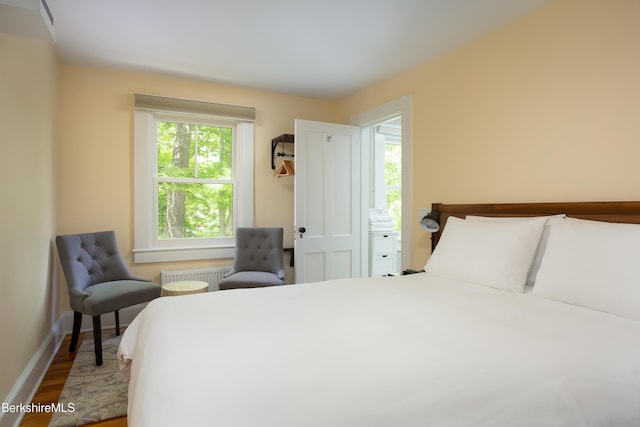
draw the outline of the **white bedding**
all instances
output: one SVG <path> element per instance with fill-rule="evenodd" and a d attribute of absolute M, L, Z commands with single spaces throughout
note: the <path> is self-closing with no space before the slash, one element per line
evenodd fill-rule
<path fill-rule="evenodd" d="M 320 283 L 160 298 L 150 303 L 125 332 L 120 349 L 121 363 L 132 359 L 128 415 L 128 426 L 314 427 L 505 426 L 640 426 L 640 322 L 537 297 L 531 293 L 509 293 L 491 288 L 443 280 L 424 273 L 398 277 L 338 280 Z"/>

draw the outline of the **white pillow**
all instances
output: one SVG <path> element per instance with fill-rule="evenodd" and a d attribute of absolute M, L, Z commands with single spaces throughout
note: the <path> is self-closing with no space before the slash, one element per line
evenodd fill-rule
<path fill-rule="evenodd" d="M 546 222 L 543 231 L 534 259 L 532 266 L 527 277 L 526 284 L 528 286 L 533 286 L 535 282 L 537 275 L 545 250 L 548 238 L 551 222 L 561 220 L 566 217 L 566 214 L 558 214 L 549 216 L 533 217 L 534 218 L 545 218 Z M 479 221 L 490 222 L 494 221 L 499 222 L 524 221 L 532 219 L 532 217 L 489 217 L 468 215 L 465 219 L 472 221 Z"/>
<path fill-rule="evenodd" d="M 609 223 L 568 218 L 564 221 L 554 222 L 551 227 L 546 250 L 532 294 L 571 304 L 590 308 L 633 319 L 640 320 L 640 225 Z"/>
<path fill-rule="evenodd" d="M 512 222 L 490 222 L 468 221 L 452 216 L 447 219 L 446 225 L 436 248 L 425 266 L 425 271 L 432 275 L 454 280 L 473 283 L 514 292 L 523 292 L 528 272 L 532 264 L 537 246 L 540 240 L 546 219 L 538 218 Z"/>

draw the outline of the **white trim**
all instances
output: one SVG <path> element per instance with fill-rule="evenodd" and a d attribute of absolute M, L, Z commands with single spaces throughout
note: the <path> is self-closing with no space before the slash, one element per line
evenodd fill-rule
<path fill-rule="evenodd" d="M 360 203 L 361 208 L 360 223 L 362 225 L 361 236 L 361 250 L 360 254 L 361 260 L 361 277 L 369 277 L 369 235 L 368 231 L 369 211 L 369 201 L 373 196 L 371 185 L 373 169 L 371 166 L 372 162 L 374 133 L 371 127 L 361 127 L 361 172 L 362 178 L 360 181 L 361 188 Z"/>
<path fill-rule="evenodd" d="M 364 128 L 401 114 L 402 140 L 402 221 L 401 244 L 402 255 L 401 257 L 402 269 L 410 268 L 411 258 L 411 229 L 413 225 L 411 212 L 412 206 L 412 168 L 411 143 L 412 139 L 411 128 L 412 95 L 406 95 L 369 110 L 354 116 L 350 119 L 349 123 Z M 367 224 L 366 220 L 361 223 Z"/>
<path fill-rule="evenodd" d="M 240 122 L 237 128 L 237 136 L 238 146 L 242 148 L 235 153 L 238 158 L 239 166 L 237 180 L 238 191 L 237 198 L 237 214 L 238 224 L 235 226 L 253 227 L 254 223 L 254 123 Z"/>
<path fill-rule="evenodd" d="M 153 165 L 155 156 L 152 147 L 153 144 L 140 144 L 136 141 L 148 141 L 155 131 L 153 128 L 153 113 L 146 111 L 135 110 L 134 113 L 134 248 L 145 248 L 149 247 L 149 236 L 153 236 L 153 231 L 154 221 L 152 221 L 154 201 L 153 190 L 146 187 L 150 185 L 149 178 L 150 170 L 153 170 Z M 138 262 L 136 254 L 137 249 L 134 249 L 134 262 Z"/>
<path fill-rule="evenodd" d="M 235 249 L 232 247 L 205 247 L 201 248 L 164 248 L 134 249 L 133 251 L 135 263 L 159 262 L 182 261 L 208 259 L 225 258 L 233 258 Z"/>
<path fill-rule="evenodd" d="M 56 322 L 34 354 L 18 379 L 9 393 L 2 402 L 11 405 L 27 404 L 31 402 L 49 367 L 62 342 L 64 336 L 61 318 Z M 20 412 L 0 412 L 0 427 L 11 426 L 18 427 L 25 413 Z"/>
<path fill-rule="evenodd" d="M 31 402 L 55 356 L 60 349 L 64 336 L 72 332 L 73 318 L 73 311 L 67 311 L 60 316 L 49 331 L 7 396 L 2 402 L 12 405 L 27 404 Z M 120 323 L 122 327 L 129 325 L 141 310 L 145 307 L 147 303 L 137 305 L 125 308 L 119 311 Z M 0 427 L 18 427 L 24 415 L 20 412 L 0 412 Z M 101 316 L 102 330 L 115 328 L 115 316 L 109 312 Z M 83 316 L 83 325 L 87 325 L 81 331 L 91 333 L 92 325 L 89 316 Z M 89 318 L 88 322 L 85 318 Z"/>
<path fill-rule="evenodd" d="M 158 242 L 156 236 L 156 212 L 154 192 L 157 180 L 149 178 L 154 176 L 153 171 L 157 171 L 155 145 L 149 142 L 154 139 L 156 131 L 154 122 L 169 117 L 165 114 L 154 114 L 153 112 L 135 109 L 134 115 L 134 263 L 180 261 L 219 258 L 232 258 L 234 254 L 235 239 L 231 237 L 227 238 L 197 239 L 180 239 L 169 242 Z M 204 122 L 233 128 L 234 141 L 233 145 L 234 169 L 233 183 L 234 193 L 234 227 L 252 227 L 254 222 L 254 123 L 238 121 L 233 122 L 211 118 Z M 178 116 L 172 115 L 173 119 Z"/>
<path fill-rule="evenodd" d="M 133 320 L 146 306 L 148 302 L 124 308 L 119 311 L 119 318 L 121 327 L 124 327 L 130 324 Z M 60 317 L 57 322 L 59 328 L 62 333 L 62 338 L 67 335 L 72 333 L 74 311 L 65 311 Z M 101 328 L 102 330 L 115 328 L 115 317 L 113 312 L 101 315 Z M 81 332 L 87 332 L 92 333 L 92 327 L 91 316 L 84 314 L 82 323 Z"/>

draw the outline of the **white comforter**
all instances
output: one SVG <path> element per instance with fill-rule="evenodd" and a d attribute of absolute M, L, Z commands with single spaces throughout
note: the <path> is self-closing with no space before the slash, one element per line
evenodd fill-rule
<path fill-rule="evenodd" d="M 313 427 L 504 426 L 640 426 L 640 322 L 543 299 L 527 294 L 511 294 L 485 287 L 446 281 L 422 274 L 390 278 L 337 280 L 321 283 L 160 298 L 149 304 L 125 332 L 119 352 L 123 364 L 132 359 L 128 415 L 128 426 Z"/>

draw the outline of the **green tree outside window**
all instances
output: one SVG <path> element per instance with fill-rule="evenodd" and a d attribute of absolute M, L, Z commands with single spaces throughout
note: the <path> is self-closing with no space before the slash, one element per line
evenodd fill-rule
<path fill-rule="evenodd" d="M 233 211 L 232 128 L 226 127 L 164 121 L 157 121 L 158 152 L 158 239 L 229 237 L 233 235 Z"/>
<path fill-rule="evenodd" d="M 395 229 L 400 231 L 401 227 L 401 144 L 386 143 L 385 145 L 384 164 L 384 175 L 387 197 L 387 206 L 390 214 L 394 219 Z"/>

